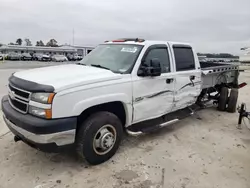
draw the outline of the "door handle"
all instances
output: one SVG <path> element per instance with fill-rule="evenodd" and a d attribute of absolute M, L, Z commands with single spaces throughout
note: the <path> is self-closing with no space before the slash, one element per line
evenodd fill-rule
<path fill-rule="evenodd" d="M 166 78 L 166 83 L 169 84 L 173 82 L 174 80 L 174 78 L 168 78 L 167 80 Z"/>
<path fill-rule="evenodd" d="M 195 80 L 195 76 L 193 75 L 191 75 L 190 78 L 190 80 Z"/>

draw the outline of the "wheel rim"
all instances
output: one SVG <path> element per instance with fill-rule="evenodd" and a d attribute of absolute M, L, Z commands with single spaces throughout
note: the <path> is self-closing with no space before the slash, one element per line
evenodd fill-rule
<path fill-rule="evenodd" d="M 96 154 L 100 155 L 104 155 L 106 154 L 113 148 L 116 141 L 116 138 L 117 134 L 115 129 L 112 125 L 108 124 L 103 126 L 102 126 L 97 132 L 94 137 L 93 142 L 93 148 Z"/>

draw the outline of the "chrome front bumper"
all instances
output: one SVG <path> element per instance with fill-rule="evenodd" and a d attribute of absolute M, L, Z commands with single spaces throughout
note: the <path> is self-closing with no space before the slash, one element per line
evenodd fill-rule
<path fill-rule="evenodd" d="M 3 115 L 3 118 L 6 124 L 12 132 L 16 135 L 16 133 L 18 133 L 17 136 L 23 137 L 26 139 L 31 141 L 35 143 L 42 144 L 47 144 L 54 143 L 58 146 L 62 146 L 72 144 L 75 142 L 75 137 L 76 131 L 75 129 L 66 131 L 49 134 L 35 134 L 19 127 L 14 124 L 5 117 L 5 115 Z"/>

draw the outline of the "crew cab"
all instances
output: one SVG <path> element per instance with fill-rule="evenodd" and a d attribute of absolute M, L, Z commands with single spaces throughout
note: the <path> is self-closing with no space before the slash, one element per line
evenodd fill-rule
<path fill-rule="evenodd" d="M 120 39 L 118 40 L 108 41 L 98 46 L 78 63 L 26 70 L 14 73 L 9 79 L 9 93 L 2 100 L 2 108 L 5 122 L 14 135 L 15 141 L 21 140 L 31 146 L 42 150 L 55 152 L 64 147 L 73 146 L 80 158 L 85 159 L 91 164 L 98 164 L 108 160 L 115 154 L 119 146 L 124 132 L 134 136 L 145 134 L 178 121 L 192 114 L 198 109 L 203 108 L 206 102 L 213 100 L 219 110 L 235 112 L 238 93 L 238 88 L 243 87 L 245 83 L 238 85 L 239 70 L 237 65 L 206 63 L 200 64 L 195 51 L 190 44 L 164 41 L 151 41 L 140 39 Z"/>

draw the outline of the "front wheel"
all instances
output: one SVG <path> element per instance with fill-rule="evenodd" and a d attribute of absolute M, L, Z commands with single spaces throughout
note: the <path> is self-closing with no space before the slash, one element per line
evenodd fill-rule
<path fill-rule="evenodd" d="M 102 163 L 110 159 L 116 152 L 119 147 L 122 137 L 123 133 L 123 129 L 122 124 L 118 117 L 112 113 L 108 112 L 99 112 L 92 115 L 84 122 L 82 124 L 77 132 L 76 139 L 76 151 L 78 155 L 81 159 L 85 159 L 89 164 L 96 165 Z"/>

